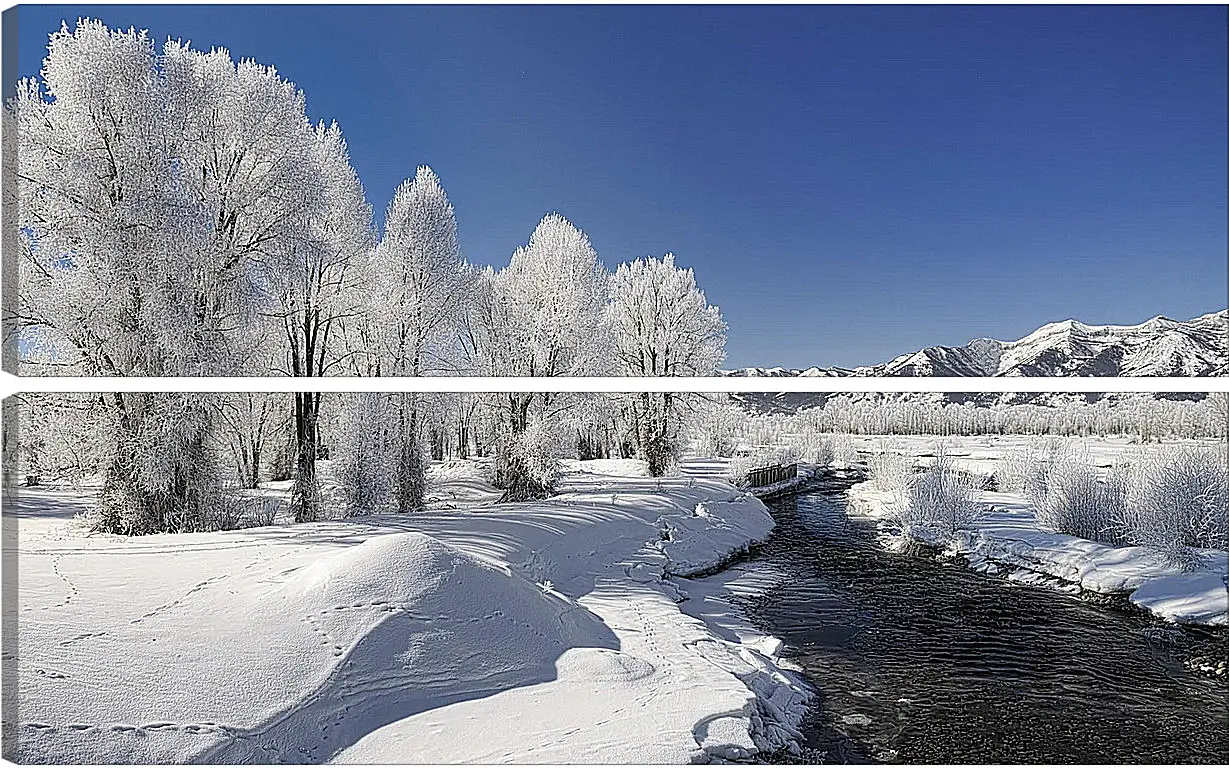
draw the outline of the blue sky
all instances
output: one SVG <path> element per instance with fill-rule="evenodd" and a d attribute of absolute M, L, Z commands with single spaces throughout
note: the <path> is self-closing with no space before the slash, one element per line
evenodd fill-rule
<path fill-rule="evenodd" d="M 470 261 L 502 266 L 544 213 L 557 210 L 585 229 L 607 265 L 671 250 L 696 276 L 730 325 L 727 366 L 875 363 L 928 344 L 959 344 L 977 336 L 1016 338 L 1046 322 L 1072 317 L 1091 323 L 1134 323 L 1157 314 L 1186 319 L 1227 305 L 1226 7 L 1150 7 L 694 7 L 22 6 L 19 12 L 19 74 L 37 74 L 49 32 L 81 15 L 150 30 L 156 42 L 171 36 L 273 65 L 306 92 L 309 116 L 340 121 L 368 196 L 381 216 L 398 183 L 422 163 L 438 171 L 457 211 L 462 244 Z"/>

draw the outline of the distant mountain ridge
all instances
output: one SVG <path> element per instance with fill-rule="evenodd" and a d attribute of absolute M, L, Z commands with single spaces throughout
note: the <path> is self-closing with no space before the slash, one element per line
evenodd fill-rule
<path fill-rule="evenodd" d="M 851 369 L 837 367 L 798 369 L 774 368 L 745 368 L 720 372 L 726 376 L 817 377 L 858 376 L 1024 377 L 1043 376 L 1063 377 L 1082 376 L 1175 376 L 1188 377 L 1229 375 L 1228 339 L 1229 335 L 1229 310 L 1222 310 L 1182 322 L 1159 316 L 1137 325 L 1087 325 L 1071 319 L 1045 325 L 1017 341 L 980 338 L 958 347 L 932 346 L 901 356 L 882 364 Z"/>

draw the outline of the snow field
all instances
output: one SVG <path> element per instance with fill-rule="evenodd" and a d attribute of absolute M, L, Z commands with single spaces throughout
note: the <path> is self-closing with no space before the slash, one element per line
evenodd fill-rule
<path fill-rule="evenodd" d="M 81 499 L 52 491 L 25 492 L 11 505 L 19 516 L 18 713 L 6 756 L 25 762 L 683 762 L 747 758 L 774 750 L 796 750 L 808 692 L 799 679 L 775 663 L 779 644 L 751 632 L 734 611 L 685 614 L 679 604 L 693 588 L 706 605 L 713 592 L 679 577 L 713 570 L 771 530 L 772 519 L 763 504 L 716 477 L 692 474 L 652 480 L 635 462 L 571 462 L 561 495 L 544 501 L 497 505 L 481 502 L 480 480 L 458 463 L 448 467 L 433 494 L 441 506 L 418 516 L 383 516 L 227 532 L 139 537 L 87 536 L 70 521 Z M 467 509 L 448 509 L 454 499 L 474 499 Z"/>

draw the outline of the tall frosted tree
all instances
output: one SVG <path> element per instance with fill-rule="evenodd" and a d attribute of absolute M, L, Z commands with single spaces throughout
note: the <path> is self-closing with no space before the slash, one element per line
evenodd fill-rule
<path fill-rule="evenodd" d="M 360 321 L 368 310 L 363 283 L 367 272 L 364 265 L 372 247 L 371 211 L 358 178 L 349 161 L 347 146 L 336 123 L 321 124 L 313 130 L 312 159 L 313 185 L 308 192 L 314 204 L 305 212 L 299 237 L 287 239 L 271 260 L 270 282 L 280 302 L 269 314 L 279 322 L 285 343 L 285 372 L 295 377 L 334 375 L 355 370 L 359 353 L 347 343 L 346 325 Z M 315 465 L 319 452 L 319 422 L 322 399 L 319 392 L 295 393 L 294 411 L 296 462 L 291 508 L 297 522 L 315 521 L 321 514 Z"/>
<path fill-rule="evenodd" d="M 725 324 L 717 307 L 709 305 L 691 270 L 676 268 L 672 253 L 661 259 L 642 259 L 620 265 L 611 280 L 610 323 L 620 375 L 649 377 L 712 375 L 724 359 Z M 688 416 L 699 415 L 700 395 L 681 393 L 645 393 L 630 396 L 630 409 L 639 455 L 648 462 L 650 474 L 660 477 L 678 459 L 679 438 Z"/>
<path fill-rule="evenodd" d="M 384 235 L 375 252 L 373 285 L 377 286 L 379 362 L 376 373 L 409 377 L 457 371 L 460 362 L 460 328 L 471 281 L 470 270 L 461 256 L 454 212 L 437 175 L 425 165 L 399 186 L 386 214 Z M 403 393 L 399 399 L 400 440 L 397 448 L 396 491 L 398 511 L 407 512 L 422 508 L 425 491 L 425 459 L 422 442 L 421 396 L 416 393 Z"/>
<path fill-rule="evenodd" d="M 486 313 L 488 329 L 483 357 L 486 372 L 492 375 L 523 376 L 570 376 L 603 375 L 609 371 L 610 341 L 606 322 L 607 282 L 609 278 L 586 234 L 557 213 L 544 216 L 526 245 L 515 250 L 507 267 L 489 277 L 490 292 L 482 311 Z M 501 395 L 499 405 L 507 431 L 499 447 L 496 478 L 510 500 L 542 496 L 549 490 L 554 454 L 559 443 L 557 431 L 565 429 L 581 394 L 530 392 Z"/>
<path fill-rule="evenodd" d="M 271 69 L 247 62 L 235 65 L 224 50 L 202 55 L 170 41 L 159 55 L 143 31 L 114 32 L 94 20 L 52 34 L 40 78 L 22 81 L 7 116 L 19 134 L 16 175 L 20 253 L 18 302 L 7 318 L 28 358 L 86 375 L 188 375 L 263 372 L 256 318 L 265 301 L 265 264 L 299 228 L 302 209 L 310 203 L 310 167 L 304 160 L 311 143 L 301 95 Z M 144 520 L 172 502 L 194 507 L 200 499 L 156 500 L 123 452 L 117 452 L 102 502 L 130 504 Z M 161 408 L 151 395 L 116 393 L 107 398 L 121 445 L 140 441 L 155 427 L 144 422 Z M 190 473 L 189 452 L 177 451 L 152 464 L 172 475 Z M 154 443 L 150 446 L 200 444 L 204 435 Z M 168 486 L 193 495 L 201 484 L 177 481 Z M 182 421 L 205 430 L 204 419 Z"/>

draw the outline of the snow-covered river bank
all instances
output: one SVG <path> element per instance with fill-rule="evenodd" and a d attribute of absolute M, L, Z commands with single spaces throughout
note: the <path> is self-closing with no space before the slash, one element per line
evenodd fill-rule
<path fill-rule="evenodd" d="M 875 519 L 847 513 L 846 489 L 859 478 L 850 474 L 822 478 L 802 495 L 771 501 L 778 526 L 752 557 L 707 580 L 746 596 L 735 601 L 760 630 L 783 640 L 782 655 L 802 668 L 817 692 L 804 728 L 806 762 L 1003 763 L 1222 763 L 1229 732 L 1226 679 L 1205 676 L 1191 668 L 1193 659 L 1224 656 L 1224 628 L 1180 628 L 1155 616 L 1097 599 L 1077 599 L 1047 586 L 976 572 L 959 558 L 939 557 L 930 549 L 885 547 Z"/>
<path fill-rule="evenodd" d="M 903 536 L 941 548 L 947 555 L 963 559 L 972 569 L 991 574 L 1002 574 L 1016 581 L 1046 584 L 1067 591 L 1124 597 L 1140 608 L 1164 620 L 1178 624 L 1229 627 L 1229 555 L 1220 550 L 1199 550 L 1199 566 L 1189 570 L 1166 559 L 1158 550 L 1139 546 L 1114 546 L 1044 529 L 1037 523 L 1035 513 L 1020 494 L 984 492 L 980 499 L 986 510 L 971 524 L 949 537 L 929 538 L 925 529 L 913 530 Z M 871 483 L 860 483 L 848 491 L 850 512 L 878 519 L 890 518 L 899 502 L 893 494 L 875 489 Z"/>
<path fill-rule="evenodd" d="M 681 478 L 649 479 L 631 461 L 573 464 L 561 494 L 541 503 L 491 504 L 472 468 L 458 465 L 445 470 L 435 497 L 455 500 L 421 515 L 375 517 L 218 533 L 140 537 L 86 536 L 70 517 L 87 500 L 68 492 L 25 490 L 5 511 L 18 517 L 18 579 L 16 676 L 18 712 L 10 713 L 6 756 L 24 762 L 613 762 L 676 763 L 795 750 L 807 692 L 798 678 L 773 663 L 778 644 L 752 630 L 736 611 L 715 610 L 699 584 L 689 612 L 679 609 L 691 574 L 710 570 L 769 533 L 774 522 L 762 502 L 736 491 L 710 467 L 693 466 Z"/>

